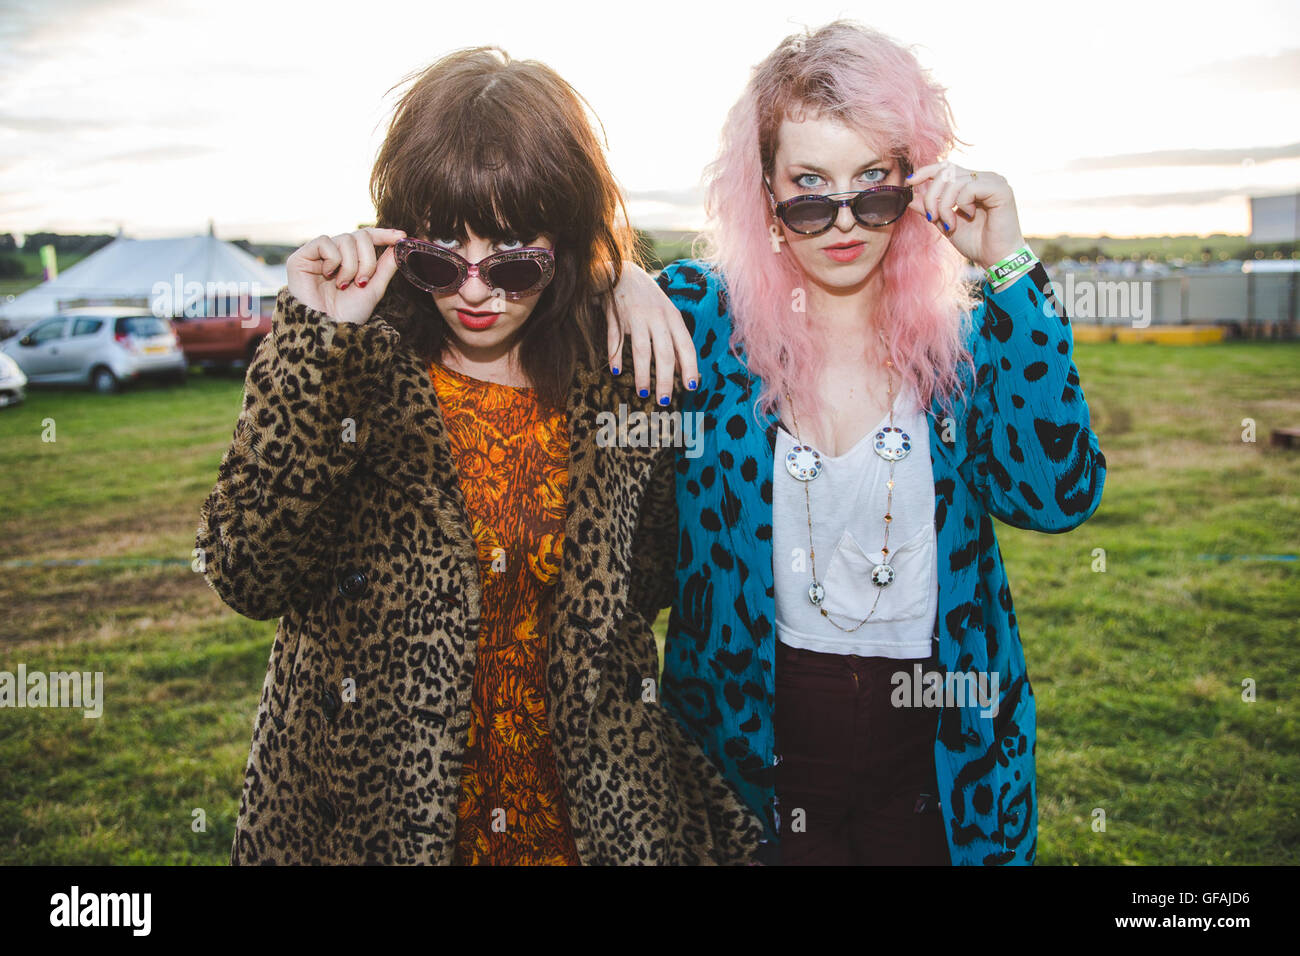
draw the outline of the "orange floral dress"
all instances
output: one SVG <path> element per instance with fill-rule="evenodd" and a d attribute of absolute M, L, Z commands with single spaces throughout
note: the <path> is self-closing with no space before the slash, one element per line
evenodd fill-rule
<path fill-rule="evenodd" d="M 559 575 L 564 535 L 569 444 L 565 410 L 542 410 L 533 389 L 479 381 L 433 361 L 430 372 L 446 425 L 478 553 L 482 591 L 482 614 L 472 695 L 472 719 L 463 769 L 457 822 L 456 863 L 471 865 L 580 864 L 559 779 L 548 726 L 545 676 L 549 638 L 538 628 L 542 610 Z"/>

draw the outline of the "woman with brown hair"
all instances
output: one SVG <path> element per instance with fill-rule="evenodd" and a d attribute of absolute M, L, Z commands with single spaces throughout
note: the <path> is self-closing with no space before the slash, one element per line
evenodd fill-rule
<path fill-rule="evenodd" d="M 658 659 L 651 622 L 672 597 L 677 541 L 672 448 L 602 442 L 601 415 L 655 405 L 606 373 L 598 345 L 622 263 L 632 252 L 618 189 L 577 94 L 547 66 L 480 47 L 452 54 L 420 73 L 401 100 L 371 177 L 378 226 L 309 242 L 290 257 L 272 328 L 248 372 L 243 408 L 196 535 L 209 583 L 227 604 L 251 618 L 281 618 L 260 701 L 232 852 L 232 863 L 720 863 L 748 861 L 762 825 L 657 700 Z"/>

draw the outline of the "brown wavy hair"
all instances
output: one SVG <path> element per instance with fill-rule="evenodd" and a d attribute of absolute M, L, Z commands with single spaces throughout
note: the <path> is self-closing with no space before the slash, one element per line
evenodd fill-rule
<path fill-rule="evenodd" d="M 371 174 L 370 189 L 379 227 L 401 229 L 411 237 L 465 239 L 466 227 L 493 241 L 516 237 L 526 242 L 544 232 L 554 238 L 556 273 L 521 329 L 520 364 L 543 403 L 560 406 L 578 368 L 604 363 L 606 293 L 619 279 L 623 260 L 636 258 L 636 246 L 620 192 L 592 123 L 600 125 L 588 103 L 552 69 L 535 60 L 512 60 L 501 48 L 486 46 L 460 50 L 405 78 L 392 89 L 412 83 L 400 99 Z M 439 356 L 450 333 L 428 294 L 414 287 L 398 272 L 389 288 L 408 306 L 390 319 L 408 347 L 430 362 Z"/>

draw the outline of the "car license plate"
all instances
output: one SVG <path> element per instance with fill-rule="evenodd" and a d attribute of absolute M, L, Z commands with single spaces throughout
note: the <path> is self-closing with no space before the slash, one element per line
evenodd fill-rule
<path fill-rule="evenodd" d="M 167 346 L 161 345 L 156 345 L 154 346 L 148 346 L 144 348 L 144 352 L 149 354 L 162 353 L 167 351 Z"/>

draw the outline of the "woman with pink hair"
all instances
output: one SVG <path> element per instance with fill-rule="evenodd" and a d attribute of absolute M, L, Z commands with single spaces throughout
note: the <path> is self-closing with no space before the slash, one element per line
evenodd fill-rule
<path fill-rule="evenodd" d="M 1003 176 L 942 161 L 956 140 L 945 95 L 908 49 L 872 30 L 839 20 L 809 34 L 789 37 L 759 65 L 729 116 L 707 180 L 707 253 L 665 268 L 657 283 L 671 302 L 671 321 L 653 315 L 648 287 L 625 313 L 635 344 L 637 384 L 647 383 L 652 348 L 661 387 L 672 378 L 674 351 L 688 385 L 679 408 L 701 425 L 703 453 L 678 458 L 676 487 L 679 530 L 677 592 L 670 614 L 661 697 L 768 825 L 757 860 L 812 864 L 1028 864 L 1036 859 L 1035 703 L 992 519 L 1055 534 L 1081 525 L 1100 504 L 1106 470 L 1073 359 L 1070 323 L 1021 232 L 1012 191 Z M 987 277 L 977 290 L 961 281 L 963 259 Z"/>

